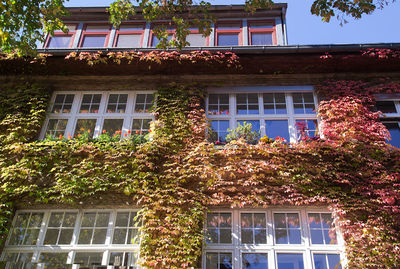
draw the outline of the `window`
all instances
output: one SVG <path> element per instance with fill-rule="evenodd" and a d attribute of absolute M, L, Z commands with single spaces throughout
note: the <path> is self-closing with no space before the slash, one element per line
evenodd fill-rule
<path fill-rule="evenodd" d="M 242 27 L 241 22 L 218 22 L 216 25 L 215 29 L 216 35 L 216 45 L 219 46 L 235 46 L 242 45 Z"/>
<path fill-rule="evenodd" d="M 136 211 L 128 210 L 40 210 L 36 211 L 18 211 L 15 216 L 10 234 L 3 251 L 2 260 L 6 261 L 8 268 L 40 269 L 45 268 L 51 269 L 56 268 L 70 268 L 74 265 L 79 265 L 79 268 L 96 268 L 100 266 L 105 269 L 109 265 L 113 268 L 119 266 L 130 266 L 124 268 L 138 268 L 137 263 L 139 251 L 139 228 L 141 223 L 137 216 Z"/>
<path fill-rule="evenodd" d="M 161 28 L 165 28 L 168 34 L 167 39 L 168 41 L 172 40 L 175 31 L 174 27 L 173 27 L 169 25 L 154 24 L 150 34 L 150 43 L 149 41 L 150 46 L 148 47 L 156 47 L 160 42 L 161 41 L 154 32 L 154 28 L 160 27 Z"/>
<path fill-rule="evenodd" d="M 77 25 L 75 24 L 67 24 L 66 26 L 68 30 L 68 33 L 64 33 L 64 32 L 60 30 L 56 30 L 54 33 L 54 36 L 48 36 L 47 40 L 44 47 L 49 48 L 68 48 L 72 47 L 76 31 Z"/>
<path fill-rule="evenodd" d="M 322 269 L 341 268 L 343 247 L 343 241 L 337 233 L 330 213 L 321 209 L 314 210 L 310 208 L 295 209 L 291 208 L 283 209 L 277 209 L 221 210 L 208 213 L 205 227 L 206 239 L 206 245 L 203 251 L 203 269 L 225 268 L 236 269 L 241 268 L 258 269 L 270 268 L 268 269 L 307 268 Z M 326 238 L 321 234 L 329 234 L 329 238 L 335 238 L 335 241 L 327 241 L 315 243 L 314 238 Z"/>
<path fill-rule="evenodd" d="M 106 133 L 112 136 L 124 137 L 131 131 L 139 133 L 146 134 L 150 127 L 150 123 L 153 118 L 150 112 L 154 100 L 153 93 L 145 92 L 124 91 L 126 92 L 57 92 L 53 94 L 49 111 L 48 118 L 42 131 L 41 138 L 50 137 L 57 138 L 61 136 L 66 137 L 74 137 L 86 135 L 90 137 L 97 137 L 102 134 Z"/>
<path fill-rule="evenodd" d="M 248 23 L 249 39 L 249 44 L 252 45 L 271 45 L 276 44 L 275 29 L 273 22 L 263 21 L 249 21 Z"/>
<path fill-rule="evenodd" d="M 400 147 L 400 100 L 399 102 L 400 97 L 397 93 L 392 95 L 379 95 L 378 98 L 379 101 L 376 102 L 376 110 L 381 111 L 384 115 L 381 120 L 388 130 L 392 139 L 388 143 L 396 147 Z"/>
<path fill-rule="evenodd" d="M 80 47 L 87 48 L 98 48 L 107 47 L 110 30 L 111 29 L 110 25 L 102 24 L 87 24 L 85 26 L 81 36 Z"/>
<path fill-rule="evenodd" d="M 142 47 L 143 34 L 144 30 L 144 24 L 122 24 L 116 31 L 116 35 L 114 43 L 114 47 L 123 48 L 138 48 Z"/>
<path fill-rule="evenodd" d="M 207 100 L 207 116 L 211 123 L 211 127 L 212 131 L 210 137 L 213 142 L 224 142 L 229 129 L 237 128 L 238 124 L 251 123 L 253 131 L 258 131 L 261 137 L 265 135 L 271 138 L 282 137 L 288 142 L 296 142 L 300 136 L 300 129 L 297 128 L 303 123 L 306 134 L 310 137 L 316 136 L 318 131 L 317 117 L 315 112 L 316 104 L 316 98 L 312 92 L 296 92 L 284 91 L 264 92 L 241 92 L 221 93 L 217 89 L 216 92 L 210 93 Z"/>
<path fill-rule="evenodd" d="M 189 47 L 201 47 L 208 46 L 208 37 L 204 37 L 199 31 L 198 28 L 192 27 L 188 29 L 190 32 L 186 38 L 186 41 L 190 43 Z"/>

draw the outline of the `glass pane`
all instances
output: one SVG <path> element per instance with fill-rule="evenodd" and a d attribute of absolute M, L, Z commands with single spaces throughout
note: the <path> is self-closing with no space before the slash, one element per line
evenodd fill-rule
<path fill-rule="evenodd" d="M 128 226 L 129 218 L 129 212 L 119 212 L 118 214 L 117 212 L 116 224 L 114 224 L 118 227 L 126 227 Z"/>
<path fill-rule="evenodd" d="M 327 261 L 326 254 L 313 254 L 314 262 L 315 269 L 329 269 L 327 263 Z"/>
<path fill-rule="evenodd" d="M 267 137 L 274 139 L 277 137 L 281 137 L 285 139 L 288 142 L 290 142 L 289 130 L 288 121 L 286 120 L 266 120 L 265 123 L 265 130 Z"/>
<path fill-rule="evenodd" d="M 49 222 L 48 227 L 60 227 L 62 224 L 63 219 L 64 215 L 64 213 L 56 212 L 58 213 L 51 213 L 50 219 Z"/>
<path fill-rule="evenodd" d="M 208 228 L 207 231 L 207 243 L 218 243 L 218 236 L 219 230 L 216 228 Z"/>
<path fill-rule="evenodd" d="M 243 121 L 245 120 L 241 120 L 237 122 L 243 126 L 246 122 L 248 124 L 249 122 L 252 126 L 251 127 L 252 131 L 254 131 L 258 133 L 259 133 L 260 129 L 260 121 L 256 120 L 249 120 Z"/>
<path fill-rule="evenodd" d="M 153 35 L 152 38 L 152 47 L 156 47 L 160 42 L 160 39 L 155 35 Z M 167 38 L 168 42 L 169 41 L 172 39 L 173 35 L 174 34 L 169 34 Z"/>
<path fill-rule="evenodd" d="M 118 37 L 116 45 L 116 47 L 123 48 L 137 48 L 141 47 L 142 34 L 137 34 L 123 35 L 119 34 Z"/>
<path fill-rule="evenodd" d="M 274 222 L 275 228 L 285 228 L 286 230 L 286 217 L 284 213 L 275 213 L 274 216 Z"/>
<path fill-rule="evenodd" d="M 39 259 L 39 263 L 44 265 L 40 268 L 57 269 L 62 269 L 66 268 L 66 264 L 68 255 L 68 253 L 40 253 Z"/>
<path fill-rule="evenodd" d="M 4 261 L 6 261 L 9 266 L 5 268 L 15 269 L 13 268 L 20 269 L 31 269 L 36 268 L 36 264 L 35 267 L 31 262 L 33 254 L 28 252 L 26 253 L 6 253 L 5 258 L 4 256 Z"/>
<path fill-rule="evenodd" d="M 142 31 L 143 29 L 143 24 L 121 24 L 119 28 L 119 31 Z"/>
<path fill-rule="evenodd" d="M 220 30 L 229 30 L 236 29 L 240 30 L 241 28 L 241 24 L 239 23 L 218 23 L 217 25 L 217 29 Z"/>
<path fill-rule="evenodd" d="M 244 244 L 251 244 L 255 243 L 253 241 L 253 230 L 251 229 L 242 229 L 241 232 L 241 243 Z"/>
<path fill-rule="evenodd" d="M 74 264 L 78 264 L 82 266 L 79 268 L 85 268 L 89 267 L 92 268 L 96 268 L 95 265 L 101 265 L 103 253 L 91 253 L 77 252 L 75 255 Z"/>
<path fill-rule="evenodd" d="M 283 229 L 276 229 L 275 232 L 276 243 L 279 244 L 287 244 L 289 243 L 288 238 L 287 230 Z"/>
<path fill-rule="evenodd" d="M 78 119 L 77 122 L 75 130 L 75 135 L 79 137 L 80 136 L 86 132 L 89 134 L 89 137 L 93 137 L 93 135 L 96 123 L 96 119 Z"/>
<path fill-rule="evenodd" d="M 220 216 L 220 227 L 231 227 L 231 213 L 221 213 Z"/>
<path fill-rule="evenodd" d="M 311 229 L 314 228 L 323 228 L 321 227 L 321 223 L 320 214 L 318 213 L 309 213 L 308 216 L 309 225 Z"/>
<path fill-rule="evenodd" d="M 245 269 L 268 269 L 268 254 L 266 253 L 243 253 L 242 256 L 242 268 Z"/>
<path fill-rule="evenodd" d="M 299 215 L 296 213 L 288 213 L 287 215 L 288 227 L 291 228 L 300 228 Z"/>
<path fill-rule="evenodd" d="M 36 245 L 40 230 L 38 229 L 27 229 L 26 232 L 24 239 L 23 245 Z"/>
<path fill-rule="evenodd" d="M 46 136 L 57 137 L 58 137 L 61 135 L 63 136 L 65 132 L 66 127 L 68 120 L 64 119 L 50 119 L 48 123 L 47 129 L 46 132 Z"/>
<path fill-rule="evenodd" d="M 396 122 L 384 122 L 383 124 L 385 125 L 389 132 L 390 133 L 391 139 L 388 143 L 389 143 L 393 146 L 398 147 L 400 148 L 400 128 L 398 123 Z"/>
<path fill-rule="evenodd" d="M 57 242 L 59 231 L 58 229 L 52 229 L 48 228 L 46 232 L 45 238 L 44 240 L 44 244 L 47 245 L 49 244 L 53 245 L 57 244 Z"/>
<path fill-rule="evenodd" d="M 95 229 L 93 239 L 92 244 L 104 244 L 106 239 L 107 229 Z"/>
<path fill-rule="evenodd" d="M 42 213 L 32 213 L 30 218 L 28 227 L 35 227 L 39 228 L 41 225 L 43 217 L 44 214 Z"/>
<path fill-rule="evenodd" d="M 278 269 L 304 269 L 303 255 L 301 254 L 277 253 L 278 265 Z"/>
<path fill-rule="evenodd" d="M 94 227 L 96 217 L 96 213 L 94 212 L 86 212 L 88 213 L 84 213 L 82 220 L 82 227 Z"/>
<path fill-rule="evenodd" d="M 63 224 L 63 227 L 74 227 L 75 225 L 77 214 L 78 213 L 65 213 Z"/>
<path fill-rule="evenodd" d="M 377 101 L 375 106 L 377 110 L 382 112 L 383 113 L 397 113 L 397 112 L 394 101 Z"/>
<path fill-rule="evenodd" d="M 100 48 L 105 46 L 106 36 L 106 35 L 95 36 L 91 35 L 85 35 L 81 47 L 93 47 Z"/>
<path fill-rule="evenodd" d="M 220 232 L 220 242 L 218 243 L 225 244 L 231 244 L 232 242 L 232 234 L 231 229 L 221 229 L 219 230 Z"/>
<path fill-rule="evenodd" d="M 219 214 L 217 213 L 210 213 L 208 214 L 207 215 L 207 227 L 218 227 L 219 225 Z"/>
<path fill-rule="evenodd" d="M 123 123 L 123 119 L 105 119 L 104 121 L 102 134 L 103 133 L 106 133 L 111 136 L 119 136 L 122 134 L 118 133 L 122 130 Z"/>
<path fill-rule="evenodd" d="M 219 265 L 218 262 L 219 260 L 218 253 L 207 253 L 206 256 L 206 269 L 219 269 Z"/>
<path fill-rule="evenodd" d="M 249 25 L 251 29 L 273 29 L 273 27 L 274 27 L 272 23 L 264 22 L 250 22 Z"/>
<path fill-rule="evenodd" d="M 266 230 L 267 229 L 256 229 L 255 228 L 254 233 L 255 244 L 265 244 L 267 243 Z"/>
<path fill-rule="evenodd" d="M 120 229 L 116 228 L 114 231 L 113 242 L 113 244 L 125 244 L 126 238 L 127 229 Z"/>
<path fill-rule="evenodd" d="M 73 234 L 73 229 L 62 229 L 60 233 L 60 235 L 59 239 L 58 244 L 71 244 L 71 242 Z"/>
<path fill-rule="evenodd" d="M 329 269 L 341 269 L 342 267 L 340 263 L 340 255 L 336 254 L 327 254 L 328 261 L 329 267 Z"/>
<path fill-rule="evenodd" d="M 217 41 L 218 39 L 218 46 L 235 46 L 239 45 L 239 35 L 235 33 L 231 34 L 218 34 Z"/>
<path fill-rule="evenodd" d="M 96 223 L 96 227 L 108 227 L 110 213 L 98 213 Z"/>
<path fill-rule="evenodd" d="M 108 31 L 110 28 L 110 26 L 106 25 L 87 25 L 86 27 L 86 31 L 90 32 L 103 31 Z"/>
<path fill-rule="evenodd" d="M 50 38 L 50 41 L 48 45 L 48 48 L 66 48 L 70 47 L 71 43 L 71 40 L 72 36 L 54 36 Z"/>
<path fill-rule="evenodd" d="M 265 214 L 263 213 L 255 213 L 254 216 L 254 227 L 257 228 L 266 228 L 266 221 Z"/>
<path fill-rule="evenodd" d="M 79 237 L 78 244 L 90 244 L 91 242 L 92 235 L 93 233 L 93 229 L 81 229 L 80 232 Z"/>
<path fill-rule="evenodd" d="M 25 229 L 23 228 L 16 228 L 12 230 L 12 234 L 9 243 L 9 245 L 21 245 L 23 241 L 25 232 Z"/>
<path fill-rule="evenodd" d="M 273 44 L 272 33 L 252 33 L 251 36 L 251 44 L 254 45 L 271 45 Z"/>
<path fill-rule="evenodd" d="M 324 244 L 323 237 L 323 231 L 320 229 L 314 229 L 316 230 L 311 230 L 311 234 L 312 244 Z"/>
<path fill-rule="evenodd" d="M 250 213 L 241 213 L 241 227 L 244 228 L 249 228 L 253 227 L 252 216 L 252 214 Z"/>
<path fill-rule="evenodd" d="M 137 244 L 141 243 L 138 241 L 140 241 L 139 234 L 140 236 L 139 231 L 136 227 L 135 229 L 128 229 L 128 237 L 127 244 Z"/>
<path fill-rule="evenodd" d="M 195 46 L 199 47 L 206 46 L 206 37 L 203 37 L 202 34 L 190 34 L 186 37 L 186 41 L 190 43 L 189 47 L 195 47 Z"/>
<path fill-rule="evenodd" d="M 333 219 L 330 213 L 321 213 L 322 223 L 322 228 L 326 228 L 326 229 L 330 228 L 334 226 L 333 223 Z"/>
<path fill-rule="evenodd" d="M 301 244 L 301 234 L 300 230 L 296 229 L 297 230 L 293 229 L 289 229 L 289 244 Z"/>

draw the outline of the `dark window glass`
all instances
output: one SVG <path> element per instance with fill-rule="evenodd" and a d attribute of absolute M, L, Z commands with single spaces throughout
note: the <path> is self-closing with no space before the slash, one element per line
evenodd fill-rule
<path fill-rule="evenodd" d="M 254 45 L 272 45 L 273 43 L 272 34 L 270 33 L 252 33 L 251 36 L 251 44 Z"/>
<path fill-rule="evenodd" d="M 290 142 L 289 129 L 287 120 L 266 120 L 265 123 L 265 128 L 266 136 L 269 138 L 275 139 L 276 137 L 280 137 L 284 138 L 287 142 Z"/>
<path fill-rule="evenodd" d="M 239 45 L 239 34 L 235 33 L 228 33 L 226 34 L 218 34 L 218 46 L 235 46 Z"/>
<path fill-rule="evenodd" d="M 341 269 L 342 267 L 340 263 L 340 255 L 336 254 L 313 254 L 314 262 L 315 269 Z"/>
<path fill-rule="evenodd" d="M 304 265 L 303 256 L 302 254 L 293 253 L 278 253 L 277 255 L 278 265 L 278 269 L 304 269 Z"/>
<path fill-rule="evenodd" d="M 216 253 L 211 252 L 207 252 L 206 255 L 206 269 L 231 269 L 233 268 L 232 261 L 232 255 L 231 253 L 227 253 L 215 252 Z"/>
<path fill-rule="evenodd" d="M 394 146 L 400 148 L 400 131 L 399 122 L 384 122 L 383 124 L 385 125 L 389 132 L 391 136 L 391 140 L 387 142 Z"/>
<path fill-rule="evenodd" d="M 395 108 L 395 103 L 392 101 L 377 101 L 376 104 L 376 108 L 377 110 L 382 112 L 383 113 L 397 113 L 396 106 Z"/>
<path fill-rule="evenodd" d="M 266 253 L 243 253 L 242 256 L 242 269 L 268 269 L 268 254 Z"/>
<path fill-rule="evenodd" d="M 101 35 L 97 36 L 91 35 L 85 35 L 82 44 L 81 48 L 82 47 L 87 47 L 85 48 L 92 47 L 97 47 L 95 48 L 105 47 L 106 35 Z"/>
<path fill-rule="evenodd" d="M 136 48 L 141 47 L 141 43 L 142 35 L 140 34 L 119 34 L 118 37 L 116 45 L 116 47 L 123 48 Z"/>
<path fill-rule="evenodd" d="M 52 38 L 51 36 L 48 46 L 48 48 L 66 48 L 70 47 L 71 39 L 73 37 L 69 36 L 53 36 Z"/>

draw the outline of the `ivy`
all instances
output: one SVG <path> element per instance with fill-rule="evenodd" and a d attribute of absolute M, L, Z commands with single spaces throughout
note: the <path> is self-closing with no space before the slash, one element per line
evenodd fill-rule
<path fill-rule="evenodd" d="M 27 84 L 2 91 L 0 97 L 0 233 L 4 239 L 14 209 L 29 205 L 50 203 L 72 207 L 89 206 L 93 204 L 110 205 L 125 202 L 139 207 L 142 221 L 141 262 L 146 268 L 198 268 L 203 245 L 203 226 L 205 213 L 210 206 L 250 207 L 266 207 L 274 205 L 325 205 L 330 207 L 344 234 L 346 252 L 350 268 L 400 268 L 400 150 L 387 144 L 388 132 L 379 121 L 379 113 L 373 111 L 374 94 L 400 92 L 398 85 L 382 80 L 373 82 L 357 81 L 328 81 L 318 87 L 319 94 L 324 100 L 318 107 L 323 126 L 321 139 L 305 139 L 294 145 L 278 140 L 263 139 L 257 145 L 250 145 L 240 139 L 233 141 L 222 149 L 217 149 L 204 137 L 207 126 L 204 110 L 204 92 L 195 85 L 170 84 L 157 90 L 157 106 L 152 109 L 155 117 L 148 140 L 124 139 L 117 141 L 103 137 L 99 139 L 59 139 L 35 141 L 48 105 L 49 92 L 41 86 Z"/>

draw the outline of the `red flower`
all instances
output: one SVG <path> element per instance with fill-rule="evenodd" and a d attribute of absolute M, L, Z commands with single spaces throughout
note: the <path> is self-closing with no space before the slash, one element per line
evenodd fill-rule
<path fill-rule="evenodd" d="M 105 128 L 102 132 L 104 135 L 106 132 Z"/>
<path fill-rule="evenodd" d="M 59 135 L 59 139 L 63 139 L 63 135 Z"/>
<path fill-rule="evenodd" d="M 130 134 L 131 134 L 131 130 L 128 130 L 127 133 Z"/>
<path fill-rule="evenodd" d="M 126 138 L 127 134 L 127 133 L 125 133 L 124 135 Z"/>
<path fill-rule="evenodd" d="M 139 134 L 139 131 L 136 131 L 136 134 Z"/>

